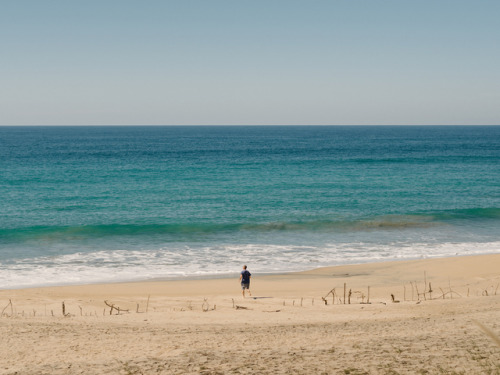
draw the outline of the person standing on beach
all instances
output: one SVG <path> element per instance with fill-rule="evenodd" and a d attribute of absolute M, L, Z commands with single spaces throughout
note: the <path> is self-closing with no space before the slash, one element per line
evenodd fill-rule
<path fill-rule="evenodd" d="M 242 294 L 244 298 L 245 296 L 245 289 L 248 290 L 249 295 L 251 296 L 250 287 L 250 283 L 251 273 L 247 270 L 247 266 L 245 265 L 244 264 L 243 269 L 240 274 L 240 279 L 242 290 Z"/>

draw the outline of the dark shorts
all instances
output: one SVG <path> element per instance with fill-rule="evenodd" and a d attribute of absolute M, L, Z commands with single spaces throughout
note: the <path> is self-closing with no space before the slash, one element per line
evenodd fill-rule
<path fill-rule="evenodd" d="M 249 289 L 250 283 L 241 283 L 241 286 L 243 290 L 245 289 Z"/>

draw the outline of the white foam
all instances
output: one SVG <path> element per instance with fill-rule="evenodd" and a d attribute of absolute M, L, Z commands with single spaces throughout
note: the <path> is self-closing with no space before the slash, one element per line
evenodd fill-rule
<path fill-rule="evenodd" d="M 396 243 L 383 244 L 357 243 L 332 243 L 316 247 L 310 246 L 265 245 L 261 244 L 233 245 L 198 247 L 176 247 L 151 250 L 105 250 L 88 253 L 79 253 L 48 257 L 31 258 L 0 264 L 0 285 L 4 288 L 20 288 L 44 286 L 133 281 L 161 278 L 209 277 L 219 275 L 237 275 L 242 264 L 248 264 L 253 273 L 269 273 L 297 271 L 332 265 L 362 263 L 389 260 L 495 253 L 500 252 L 500 242 L 478 243 Z"/>

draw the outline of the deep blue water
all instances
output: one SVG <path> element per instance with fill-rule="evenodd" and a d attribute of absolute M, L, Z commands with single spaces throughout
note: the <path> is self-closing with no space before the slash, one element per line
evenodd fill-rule
<path fill-rule="evenodd" d="M 138 127 L 0 127 L 0 287 L 15 287 L 172 277 L 221 275 L 237 272 L 243 263 L 249 264 L 253 272 L 278 272 L 306 269 L 327 265 L 411 258 L 500 252 L 500 126 L 385 127 L 381 126 L 319 127 L 315 126 L 235 127 Z"/>

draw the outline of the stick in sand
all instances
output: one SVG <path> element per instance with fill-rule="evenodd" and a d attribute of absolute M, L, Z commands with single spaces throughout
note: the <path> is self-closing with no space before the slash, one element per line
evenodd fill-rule
<path fill-rule="evenodd" d="M 11 299 L 9 299 L 9 302 L 2 311 L 1 315 L 0 316 L 3 316 L 5 311 L 7 308 L 8 307 L 10 306 L 11 308 L 11 316 L 13 316 L 13 312 L 12 314 L 13 309 Z"/>

